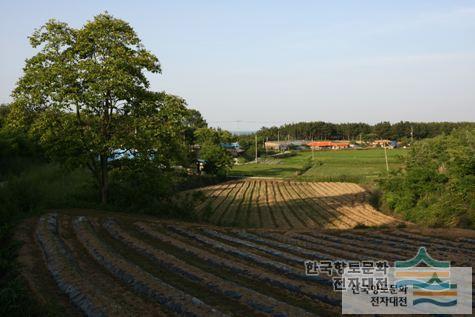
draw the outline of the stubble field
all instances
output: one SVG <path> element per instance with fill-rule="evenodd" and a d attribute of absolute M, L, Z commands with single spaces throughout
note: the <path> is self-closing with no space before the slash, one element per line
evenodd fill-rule
<path fill-rule="evenodd" d="M 361 226 L 397 225 L 401 221 L 377 211 L 368 202 L 368 192 L 358 184 L 338 182 L 300 182 L 288 180 L 270 179 L 244 179 L 220 184 L 199 189 L 204 194 L 206 198 L 197 208 L 196 212 L 201 219 L 217 225 L 257 228 L 271 228 L 294 229 L 311 228 L 346 229 Z"/>

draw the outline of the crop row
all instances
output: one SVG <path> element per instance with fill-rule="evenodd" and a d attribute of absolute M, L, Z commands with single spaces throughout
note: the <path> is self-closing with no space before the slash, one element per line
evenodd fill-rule
<path fill-rule="evenodd" d="M 229 298 L 249 307 L 257 313 L 262 313 L 274 315 L 292 315 L 305 316 L 309 314 L 303 310 L 278 301 L 268 296 L 259 293 L 253 290 L 223 279 L 217 276 L 202 270 L 192 265 L 165 252 L 155 248 L 123 231 L 114 221 L 109 220 L 105 222 L 105 227 L 112 236 L 134 249 L 150 258 L 159 265 L 163 266 L 172 271 L 177 273 L 185 278 L 204 284 L 211 291 Z"/>
<path fill-rule="evenodd" d="M 238 307 L 241 314 L 252 316 L 330 316 L 338 314 L 340 301 L 339 296 L 331 290 L 329 281 L 319 278 L 307 278 L 303 272 L 303 266 L 294 260 L 294 265 L 289 265 L 222 242 L 199 230 L 190 230 L 178 225 L 137 223 L 133 226 L 110 218 L 102 219 L 83 217 L 56 216 L 51 214 L 40 219 L 36 232 L 37 240 L 45 256 L 45 261 L 60 290 L 68 296 L 72 304 L 87 316 L 132 315 L 138 312 L 142 315 L 224 316 Z M 216 294 L 210 306 L 210 296 L 201 298 L 191 295 L 186 287 L 190 282 L 210 294 Z M 152 270 L 133 252 L 148 259 L 162 269 Z M 180 279 L 163 279 L 166 272 L 172 272 Z M 116 294 L 121 289 L 129 298 Z M 149 312 L 141 311 L 145 306 L 151 308 Z M 61 222 L 61 235 L 58 229 L 58 222 Z M 170 248 L 176 249 L 176 253 L 169 253 Z M 131 295 L 123 286 L 132 291 Z M 150 238 L 144 239 L 144 234 Z"/>
<path fill-rule="evenodd" d="M 224 314 L 206 304 L 199 299 L 189 295 L 173 286 L 168 284 L 131 262 L 111 250 L 93 233 L 88 220 L 84 217 L 78 217 L 73 222 L 73 226 L 77 237 L 81 242 L 92 257 L 104 267 L 113 275 L 124 283 L 128 285 L 138 293 L 147 297 L 159 303 L 171 311 L 178 314 L 188 316 L 224 316 Z"/>
<path fill-rule="evenodd" d="M 202 216 L 207 213 L 211 216 L 206 218 L 216 225 L 250 227 L 291 229 L 312 228 L 330 228 L 345 229 L 352 228 L 360 224 L 368 226 L 396 223 L 395 219 L 377 211 L 366 202 L 366 192 L 358 185 L 343 183 L 319 183 L 256 179 L 248 180 L 234 181 L 203 189 L 203 193 L 208 198 L 198 206 L 196 212 Z"/>
<path fill-rule="evenodd" d="M 468 265 L 474 261 L 468 237 L 457 239 L 437 238 L 402 229 L 354 230 L 286 230 L 238 229 L 176 223 L 171 221 L 137 220 L 126 218 L 82 217 L 50 214 L 40 218 L 36 231 L 36 238 L 43 253 L 46 265 L 58 287 L 80 311 L 89 316 L 132 315 L 224 316 L 233 314 L 251 316 L 333 316 L 339 314 L 341 302 L 340 295 L 332 290 L 332 277 L 325 274 L 310 276 L 305 274 L 304 260 L 381 260 L 394 261 L 413 257 L 419 246 L 426 246 L 430 254 L 440 260 L 450 259 L 456 264 Z M 248 193 L 260 201 L 268 182 L 259 181 L 248 185 Z M 214 190 L 226 190 L 225 185 Z M 246 203 L 242 203 L 243 209 L 250 206 Z M 292 194 L 297 195 L 298 186 Z M 243 184 L 241 191 L 247 191 Z M 291 187 L 284 190 L 289 193 Z"/>
<path fill-rule="evenodd" d="M 186 253 L 207 263 L 214 268 L 219 268 L 224 267 L 230 271 L 240 276 L 261 282 L 281 290 L 286 290 L 298 296 L 304 296 L 323 303 L 331 305 L 339 305 L 339 300 L 334 293 L 329 292 L 328 288 L 308 284 L 279 274 L 279 271 L 275 273 L 270 270 L 267 270 L 257 267 L 246 261 L 240 261 L 239 258 L 227 258 L 222 252 L 214 253 L 207 248 L 194 246 L 192 242 L 183 236 L 175 236 L 171 233 L 165 234 L 148 224 L 142 223 L 135 224 L 139 230 L 158 241 L 178 248 L 180 252 Z M 330 307 L 326 306 L 327 310 Z"/>
<path fill-rule="evenodd" d="M 105 312 L 98 304 L 95 298 L 91 297 L 87 285 L 83 285 L 80 272 L 71 254 L 59 238 L 58 231 L 57 214 L 50 214 L 45 216 L 40 217 L 36 232 L 36 237 L 44 256 L 47 268 L 60 290 L 68 296 L 72 304 L 76 306 L 88 316 L 105 316 Z"/>

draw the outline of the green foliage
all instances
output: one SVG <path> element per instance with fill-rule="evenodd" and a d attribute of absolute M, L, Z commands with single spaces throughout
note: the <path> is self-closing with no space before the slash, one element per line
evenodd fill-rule
<path fill-rule="evenodd" d="M 27 130 L 38 139 L 50 157 L 70 167 L 86 167 L 92 172 L 104 204 L 107 200 L 108 190 L 108 172 L 117 165 L 111 165 L 109 160 L 117 149 L 130 150 L 142 157 L 151 157 L 165 167 L 182 162 L 187 159 L 187 140 L 183 136 L 187 128 L 202 124 L 199 114 L 187 112 L 185 101 L 178 97 L 150 91 L 146 72 L 157 73 L 161 71 L 157 57 L 145 49 L 132 27 L 124 21 L 105 13 L 97 16 L 79 29 L 75 29 L 62 22 L 50 20 L 30 37 L 31 45 L 40 51 L 26 62 L 23 75 L 14 91 L 15 105 L 9 116 L 10 126 Z"/>
<path fill-rule="evenodd" d="M 195 130 L 195 138 L 198 144 L 208 142 L 216 144 L 227 143 L 232 141 L 233 137 L 229 131 L 223 130 L 219 128 L 217 129 L 205 127 L 202 127 Z"/>
<path fill-rule="evenodd" d="M 188 109 L 188 110 L 185 116 L 185 137 L 187 141 L 188 144 L 192 145 L 196 143 L 197 143 L 197 141 L 195 133 L 196 130 L 202 128 L 207 128 L 207 124 L 200 112 L 194 109 Z"/>
<path fill-rule="evenodd" d="M 191 217 L 192 206 L 197 197 L 193 195 L 177 202 L 172 199 L 178 186 L 172 167 L 179 164 L 187 166 L 191 160 L 190 145 L 195 143 L 195 130 L 207 127 L 199 111 L 187 109 L 185 100 L 179 97 L 150 91 L 146 73 L 160 73 L 160 65 L 157 58 L 145 49 L 137 35 L 128 23 L 105 13 L 97 16 L 79 29 L 72 28 L 65 23 L 50 20 L 30 37 L 30 43 L 38 52 L 25 63 L 24 72 L 13 93 L 14 103 L 0 106 L 0 316 L 27 315 L 44 315 L 50 312 L 37 311 L 19 275 L 16 259 L 18 246 L 11 237 L 16 224 L 23 219 L 51 208 L 80 207 L 97 207 L 98 190 L 103 204 L 108 202 L 109 186 L 113 189 L 110 204 L 101 207 L 118 210 L 150 213 L 182 218 Z M 135 155 L 134 159 L 111 160 L 117 150 L 128 150 Z M 220 138 L 230 137 L 223 131 L 219 131 Z M 109 185 L 109 173 L 113 179 Z"/>
<path fill-rule="evenodd" d="M 120 210 L 137 212 L 158 214 L 161 210 L 162 198 L 167 196 L 172 192 L 170 176 L 157 166 L 150 161 L 139 162 L 136 160 L 130 160 L 119 169 L 115 170 L 111 173 L 111 192 L 109 204 Z"/>
<path fill-rule="evenodd" d="M 384 139 L 388 139 L 392 137 L 391 130 L 391 126 L 390 122 L 381 122 L 373 126 L 373 134 L 374 134 L 378 137 L 376 138 Z"/>
<path fill-rule="evenodd" d="M 175 165 L 187 166 L 194 158 L 190 149 L 196 140 L 195 130 L 200 129 L 206 130 L 206 123 L 198 111 L 187 109 L 185 100 L 176 96 L 150 91 L 146 72 L 157 73 L 161 71 L 157 57 L 145 49 L 132 27 L 126 22 L 106 13 L 100 14 L 80 28 L 76 29 L 52 19 L 34 32 L 30 39 L 31 46 L 39 51 L 25 63 L 24 72 L 13 93 L 15 101 L 6 111 L 0 110 L 0 123 L 7 116 L 6 125 L 13 135 L 12 141 L 0 134 L 0 145 L 8 141 L 8 148 L 22 147 L 22 137 L 34 144 L 39 144 L 46 157 L 70 170 L 88 170 L 93 175 L 90 187 L 98 190 L 103 207 L 107 207 L 108 196 L 112 194 L 112 206 L 128 206 L 144 212 L 152 210 L 158 211 L 159 200 L 165 200 L 169 196 L 172 180 L 167 176 Z M 31 199 L 33 207 L 48 194 L 27 186 L 35 186 L 36 182 L 18 184 L 19 188 L 23 186 L 36 197 L 27 197 L 21 209 L 33 208 L 28 205 Z M 115 156 L 118 151 L 131 153 L 132 158 L 117 160 Z M 220 140 L 230 137 L 228 132 L 216 130 Z M 7 159 L 9 153 L 0 153 L 0 160 Z M 23 147 L 16 151 L 23 152 L 30 158 L 38 155 L 28 155 Z M 17 180 L 10 180 L 10 186 L 15 186 Z M 110 194 L 110 187 L 118 192 Z M 220 169 L 223 164 L 216 162 Z M 12 171 L 11 164 L 6 170 Z M 114 181 L 110 185 L 111 175 Z"/>
<path fill-rule="evenodd" d="M 189 154 L 189 147 L 192 143 L 193 139 L 187 139 L 187 132 L 196 129 L 190 121 L 190 110 L 186 108 L 186 100 L 177 96 L 162 94 L 162 104 L 160 109 L 156 115 L 141 119 L 145 124 L 136 131 L 128 148 L 132 147 L 140 153 L 148 153 L 148 158 L 153 157 L 154 164 L 164 166 L 168 168 L 173 165 L 187 165 L 190 160 Z M 197 116 L 195 109 L 191 115 Z"/>
<path fill-rule="evenodd" d="M 231 156 L 221 145 L 232 141 L 233 137 L 229 132 L 224 130 L 205 127 L 196 129 L 195 134 L 195 138 L 200 147 L 199 152 L 199 158 L 208 161 L 205 165 L 205 173 L 222 176 L 227 174 L 228 170 L 232 167 L 233 162 Z"/>
<path fill-rule="evenodd" d="M 189 177 L 185 176 L 173 171 L 167 171 L 155 165 L 153 161 L 139 162 L 136 160 L 130 160 L 119 169 L 115 170 L 111 173 L 111 193 L 109 204 L 110 209 L 135 213 L 141 213 L 181 219 L 193 220 L 195 216 L 193 212 L 193 207 L 202 197 L 201 192 L 193 192 L 193 195 L 182 195 L 177 199 L 177 192 L 187 185 L 189 190 L 193 185 L 203 186 L 212 184 L 219 180 L 213 179 L 203 179 L 204 177 L 198 177 L 190 181 Z"/>
<path fill-rule="evenodd" d="M 8 178 L 0 188 L 0 205 L 2 205 L 2 212 L 1 217 L 7 219 L 10 215 L 19 214 L 23 214 L 27 215 L 33 212 L 47 208 L 76 207 L 83 205 L 86 202 L 94 202 L 94 197 L 86 170 L 78 169 L 70 171 L 64 169 L 57 165 L 40 163 L 38 164 L 33 164 L 19 175 L 13 175 Z"/>
<path fill-rule="evenodd" d="M 240 135 L 236 137 L 236 138 L 240 145 L 240 148 L 244 151 L 242 155 L 247 161 L 254 161 L 255 159 L 256 144 L 255 135 Z M 272 152 L 266 152 L 264 145 L 264 139 L 258 135 L 257 143 L 257 147 L 258 157 L 262 157 L 265 153 L 269 155 L 274 153 Z"/>
<path fill-rule="evenodd" d="M 241 147 L 244 151 L 243 155 L 247 161 L 254 161 L 256 157 L 256 149 L 255 142 L 250 142 L 252 143 L 241 145 L 241 143 L 240 142 Z M 263 149 L 258 146 L 257 154 L 259 158 L 260 156 L 261 158 L 263 151 Z"/>
<path fill-rule="evenodd" d="M 210 141 L 206 141 L 200 145 L 200 157 L 207 162 L 205 166 L 205 172 L 212 174 L 221 175 L 225 175 L 232 166 L 233 163 L 232 158 L 228 152 L 218 144 L 216 144 Z"/>
<path fill-rule="evenodd" d="M 385 207 L 401 215 L 407 220 L 430 226 L 455 226 L 471 228 L 475 228 L 475 129 L 460 129 L 447 136 L 442 136 L 417 142 L 408 154 L 405 169 L 394 173 L 380 183 L 384 193 L 382 201 Z"/>
<path fill-rule="evenodd" d="M 412 128 L 414 140 L 433 137 L 443 134 L 447 134 L 458 128 L 467 128 L 475 126 L 474 122 L 411 122 L 403 121 L 392 124 L 388 122 L 381 122 L 374 125 L 370 125 L 365 123 L 342 123 L 336 124 L 327 122 L 318 121 L 314 122 L 303 122 L 288 124 L 278 127 L 263 127 L 256 133 L 262 138 L 276 141 L 279 135 L 281 140 L 288 138 L 297 139 L 315 140 L 322 139 L 358 140 L 361 138 L 362 140 L 369 141 L 381 138 L 395 140 L 400 140 L 404 137 L 406 142 L 410 141 Z M 249 138 L 253 138 L 255 135 L 239 136 L 239 143 L 241 139 Z"/>
<path fill-rule="evenodd" d="M 10 105 L 6 104 L 0 104 L 0 129 L 5 125 L 6 121 L 7 118 L 10 111 Z"/>
<path fill-rule="evenodd" d="M 35 161 L 41 160 L 43 155 L 40 148 L 24 133 L 15 133 L 4 128 L 5 129 L 0 129 L 0 182 L 10 175 L 24 170 L 31 162 L 33 156 Z"/>

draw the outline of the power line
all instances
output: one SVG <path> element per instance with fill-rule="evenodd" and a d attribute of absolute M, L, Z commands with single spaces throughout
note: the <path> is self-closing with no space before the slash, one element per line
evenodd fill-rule
<path fill-rule="evenodd" d="M 209 121 L 207 120 L 208 123 L 254 123 L 273 124 L 283 124 L 282 122 L 272 121 L 260 121 L 242 120 L 227 120 L 213 121 Z"/>

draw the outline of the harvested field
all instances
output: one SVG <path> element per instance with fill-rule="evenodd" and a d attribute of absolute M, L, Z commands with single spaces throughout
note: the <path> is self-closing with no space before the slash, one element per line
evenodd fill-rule
<path fill-rule="evenodd" d="M 340 295 L 333 291 L 330 277 L 323 275 L 310 277 L 305 275 L 303 261 L 307 259 L 318 260 L 403 260 L 414 256 L 420 246 L 426 246 L 430 254 L 439 259 L 451 260 L 453 266 L 472 266 L 475 261 L 474 232 L 460 230 L 443 235 L 441 230 L 406 228 L 331 230 L 302 229 L 298 230 L 236 229 L 158 220 L 154 218 L 88 211 L 75 211 L 62 214 L 47 214 L 38 219 L 33 229 L 22 226 L 20 236 L 25 243 L 20 261 L 30 260 L 25 265 L 24 274 L 34 292 L 49 302 L 56 302 L 64 306 L 65 315 L 85 314 L 91 316 L 332 316 L 340 315 Z M 39 279 L 35 275 L 37 271 L 49 273 Z M 261 188 L 262 183 L 254 183 Z"/>
<path fill-rule="evenodd" d="M 353 228 L 360 225 L 369 226 L 394 225 L 400 221 L 379 212 L 366 201 L 368 194 L 364 188 L 356 184 L 335 182 L 302 182 L 273 179 L 245 179 L 207 187 L 200 189 L 205 194 L 205 200 L 197 206 L 196 211 L 200 219 L 216 225 L 255 228 L 301 229 L 310 228 L 341 229 Z"/>

